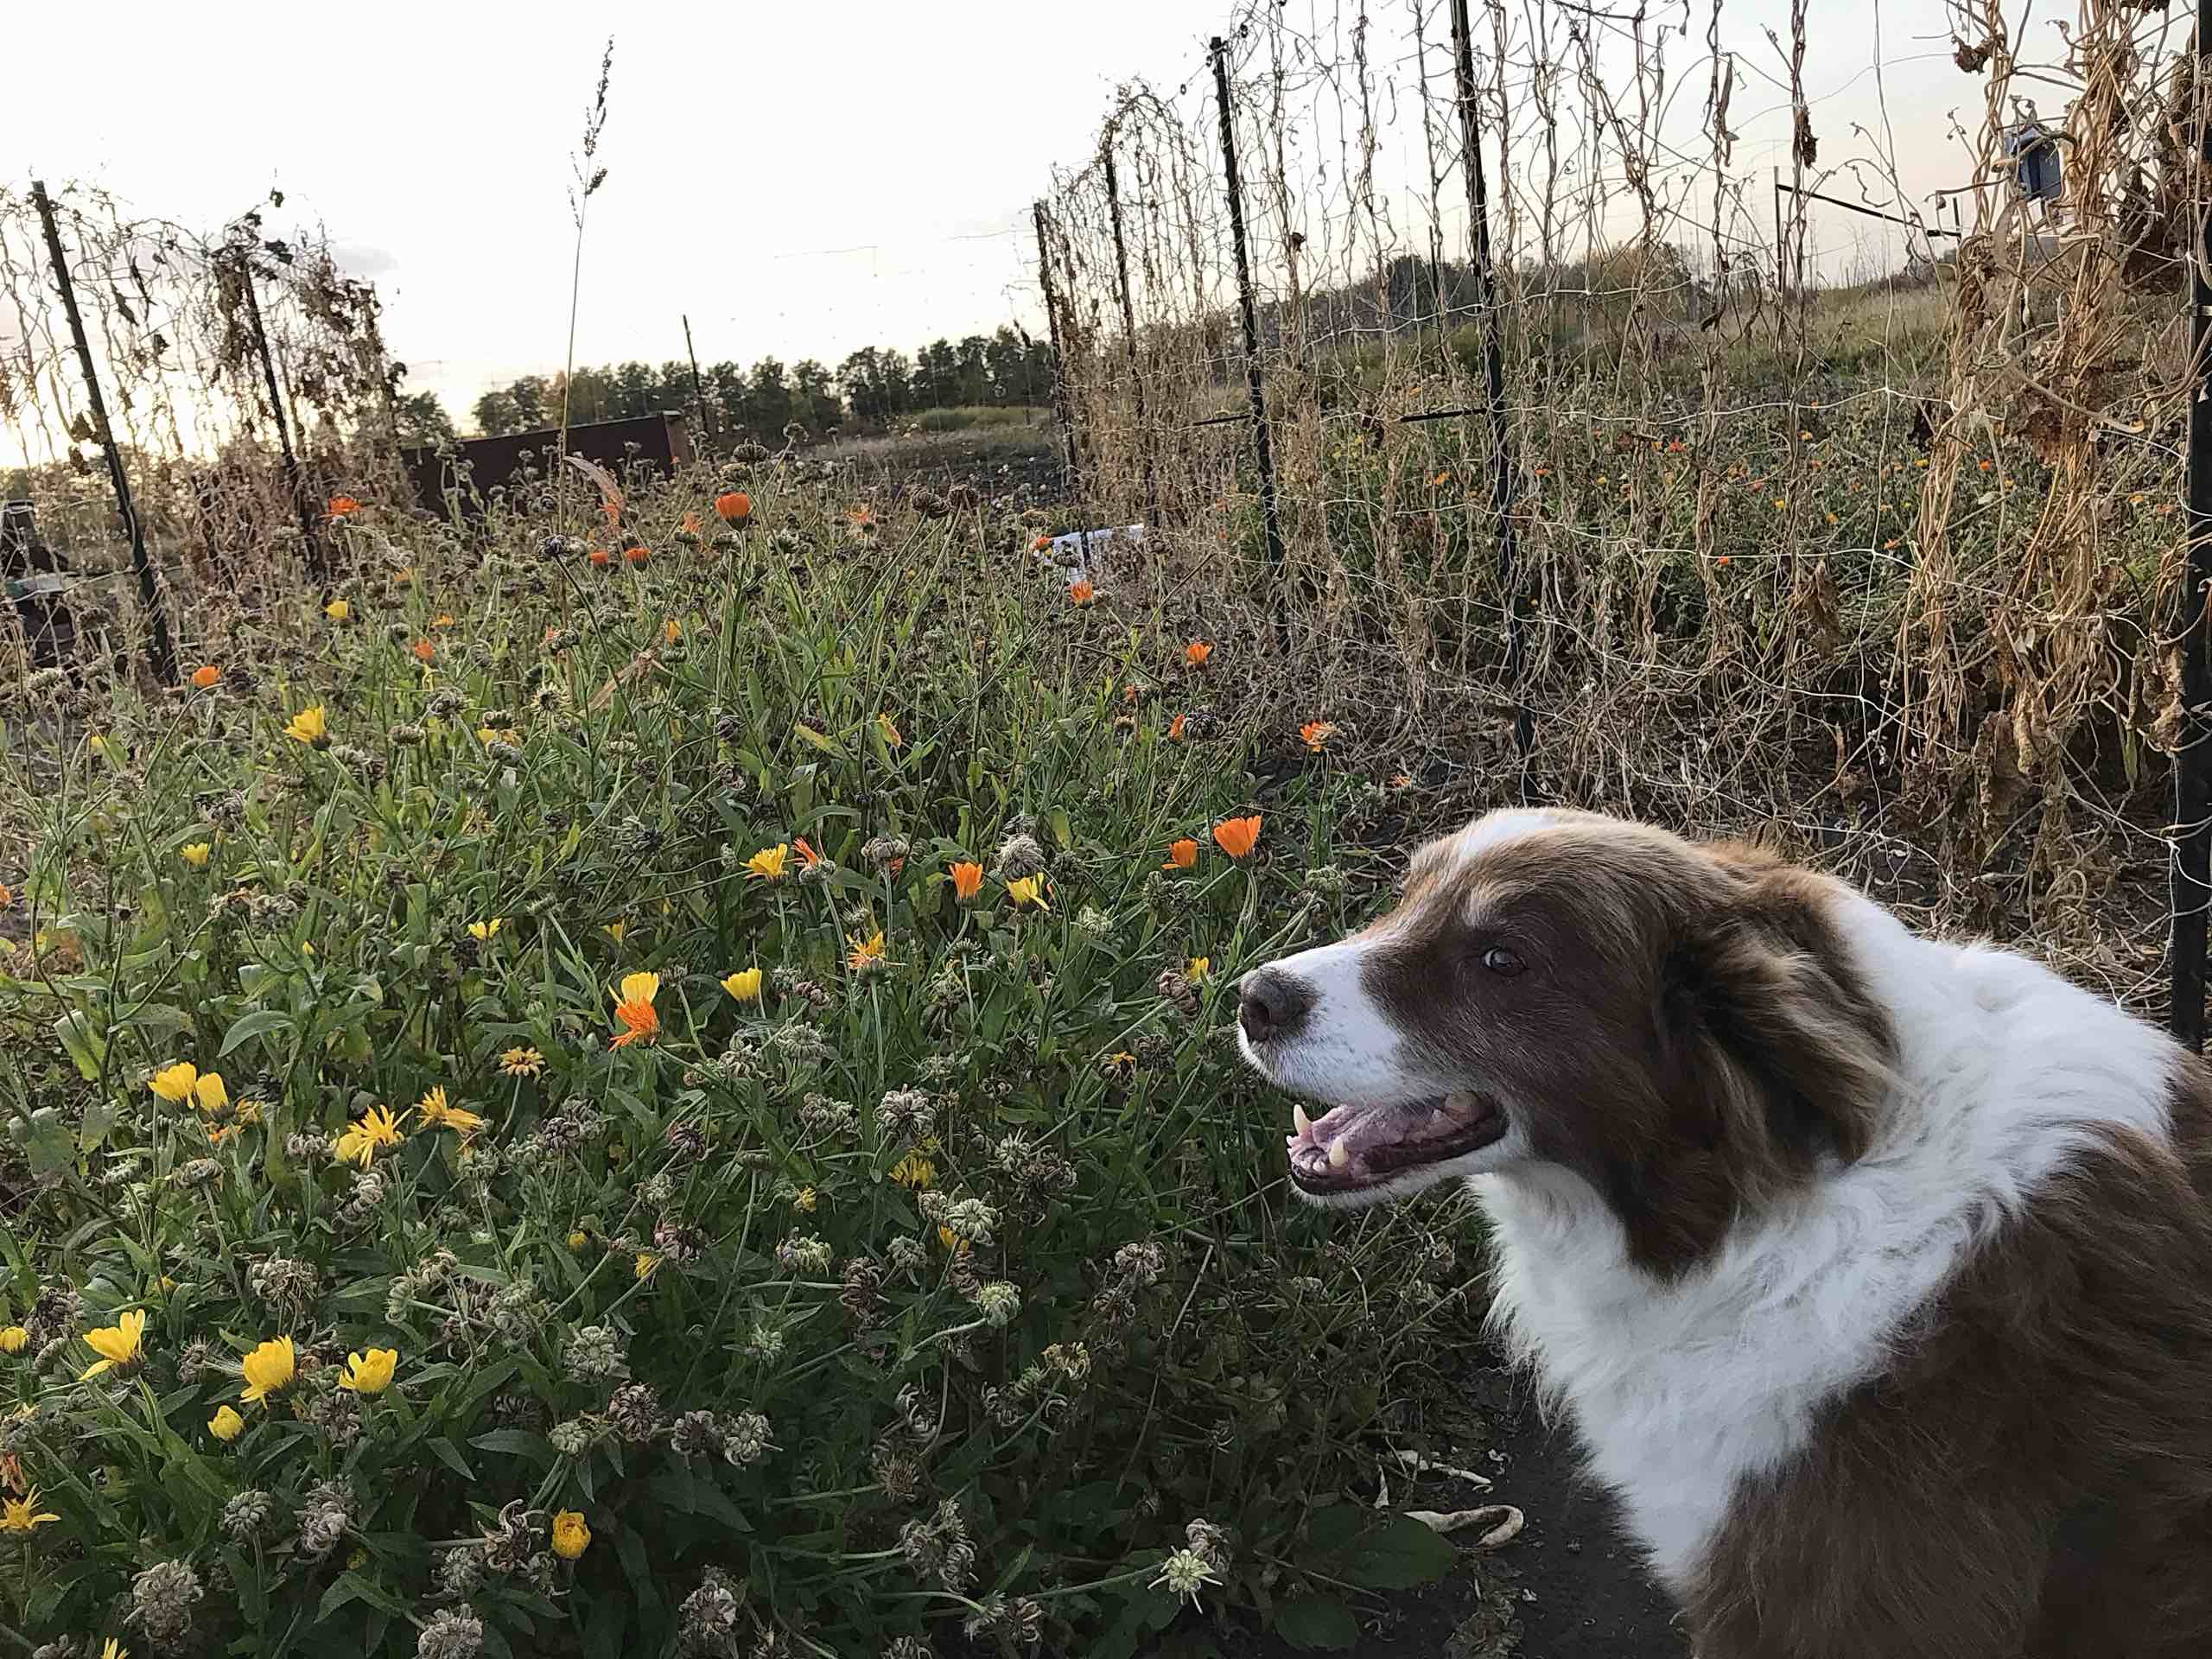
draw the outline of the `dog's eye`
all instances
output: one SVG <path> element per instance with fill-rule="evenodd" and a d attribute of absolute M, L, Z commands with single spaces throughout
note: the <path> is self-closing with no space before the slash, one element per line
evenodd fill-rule
<path fill-rule="evenodd" d="M 1512 977 L 1524 971 L 1526 963 L 1516 952 L 1504 946 L 1493 946 L 1484 952 L 1482 958 L 1483 966 L 1492 973 L 1503 977 Z"/>

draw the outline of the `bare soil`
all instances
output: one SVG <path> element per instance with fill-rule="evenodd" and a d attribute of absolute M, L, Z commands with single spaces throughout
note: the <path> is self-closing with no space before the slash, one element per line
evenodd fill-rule
<path fill-rule="evenodd" d="M 1478 1351 L 1467 1356 L 1464 1383 L 1471 1412 L 1484 1427 L 1489 1450 L 1475 1459 L 1493 1483 L 1486 1491 L 1461 1482 L 1427 1479 L 1415 1495 L 1393 1494 L 1402 1506 L 1447 1509 L 1504 1502 L 1522 1510 L 1526 1522 L 1517 1539 L 1493 1553 L 1464 1549 L 1459 1573 L 1401 1597 L 1363 1626 L 1353 1659 L 1688 1659 L 1690 1650 L 1668 1596 L 1655 1586 L 1619 1532 L 1617 1506 L 1610 1495 L 1585 1475 L 1571 1428 L 1545 1425 L 1533 1405 L 1529 1382 L 1491 1352 Z M 1296 1650 L 1271 1637 L 1243 1650 L 1256 1659 L 1291 1659 Z"/>

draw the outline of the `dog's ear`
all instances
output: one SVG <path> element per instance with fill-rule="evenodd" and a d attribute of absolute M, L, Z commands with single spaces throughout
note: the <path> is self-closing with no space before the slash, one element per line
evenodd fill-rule
<path fill-rule="evenodd" d="M 1853 1161 L 1870 1144 L 1878 1109 L 1892 1077 L 1893 1040 L 1886 1017 L 1860 982 L 1831 920 L 1823 883 L 1764 854 L 1719 857 L 1721 886 L 1687 918 L 1668 976 L 1667 1021 L 1675 1041 L 1677 1075 L 1708 1102 L 1716 1134 L 1741 1179 L 1755 1191 L 1805 1173 L 1825 1154 Z"/>

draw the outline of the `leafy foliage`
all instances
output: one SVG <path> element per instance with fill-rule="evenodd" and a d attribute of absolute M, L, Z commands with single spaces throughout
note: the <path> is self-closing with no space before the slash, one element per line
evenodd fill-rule
<path fill-rule="evenodd" d="M 796 1650 L 1123 1650 L 1201 1605 L 1273 1610 L 1311 1645 L 1344 1630 L 1341 1584 L 1385 1588 L 1442 1570 L 1449 1548 L 1334 1503 L 1382 1402 L 1415 1392 L 1408 1363 L 1465 1314 L 1448 1244 L 1422 1210 L 1330 1223 L 1284 1200 L 1279 1118 L 1234 1058 L 1224 988 L 1244 966 L 1348 923 L 1338 825 L 1360 786 L 1320 757 L 1272 786 L 1257 846 L 1231 860 L 1208 831 L 1255 806 L 1235 723 L 1190 720 L 1237 671 L 1231 646 L 1191 662 L 1184 633 L 977 566 L 973 522 L 849 499 L 764 467 L 609 495 L 596 548 L 566 521 L 493 515 L 465 538 L 370 501 L 336 524 L 357 572 L 338 594 L 234 640 L 215 680 L 171 702 L 20 682 L 11 743 L 88 719 L 50 786 L 16 768 L 4 819 L 35 818 L 38 839 L 0 919 L 0 1173 L 15 1198 L 3 1233 L 0 1483 L 54 1518 L 1 1535 L 0 1607 L 25 1637 L 255 1653 L 741 1653 L 771 1630 Z M 750 516 L 715 528 L 717 486 L 745 489 Z"/>

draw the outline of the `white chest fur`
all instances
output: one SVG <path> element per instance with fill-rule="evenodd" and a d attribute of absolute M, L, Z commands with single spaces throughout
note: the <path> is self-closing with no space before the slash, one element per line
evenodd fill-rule
<path fill-rule="evenodd" d="M 1917 939 L 1881 908 L 1853 895 L 1843 920 L 1872 990 L 1890 1009 L 1899 1042 L 1899 1074 L 1872 1150 L 1853 1165 L 1824 1171 L 1801 1202 L 1735 1228 L 1711 1260 L 1675 1281 L 1663 1282 L 1629 1262 L 1623 1228 L 1589 1185 L 1555 1165 L 1529 1164 L 1471 1183 L 1496 1232 L 1495 1317 L 1516 1351 L 1533 1364 L 1548 1402 L 1566 1403 L 1590 1453 L 1592 1472 L 1620 1494 L 1628 1523 L 1662 1581 L 1681 1589 L 1745 1477 L 1780 1466 L 1807 1442 L 1821 1406 L 1880 1370 L 1915 1311 L 1925 1306 L 1988 1232 L 2027 1205 L 2052 1170 L 2102 1130 L 2126 1128 L 2164 1138 L 2174 1051 L 2160 1035 L 2022 957 Z"/>

